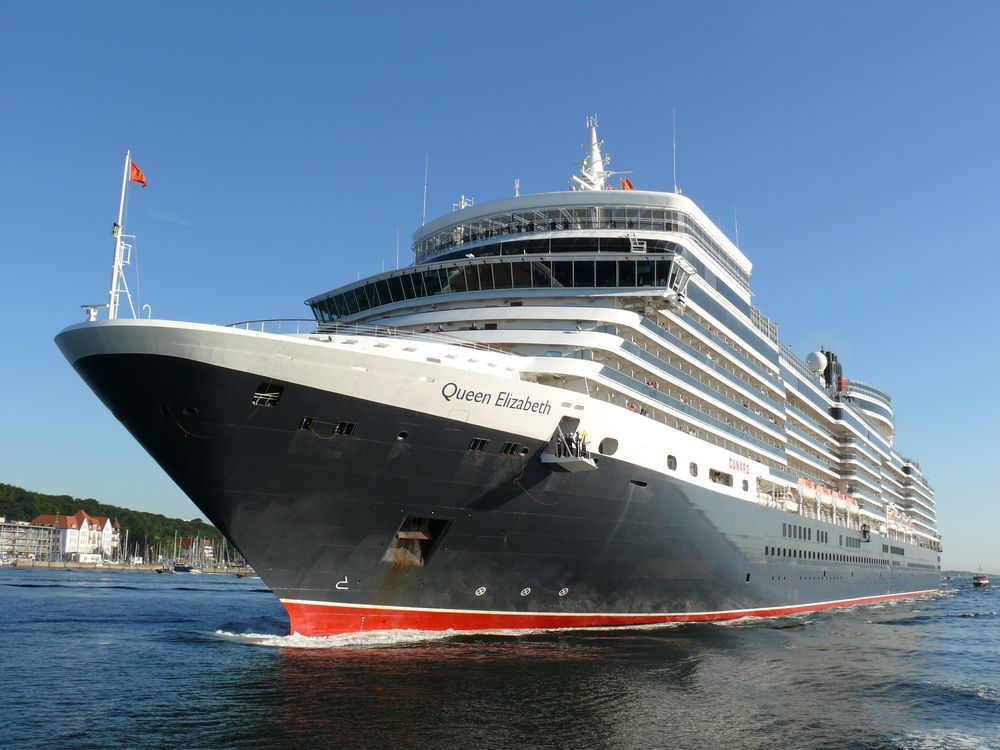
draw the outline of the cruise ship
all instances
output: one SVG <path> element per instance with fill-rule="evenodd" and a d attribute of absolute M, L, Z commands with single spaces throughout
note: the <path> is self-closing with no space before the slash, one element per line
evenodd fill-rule
<path fill-rule="evenodd" d="M 107 317 L 91 307 L 87 321 L 61 331 L 55 341 L 81 377 L 170 477 L 243 554 L 288 611 L 291 632 L 308 635 L 391 629 L 472 630 L 622 626 L 783 615 L 927 594 L 939 585 L 941 546 L 934 493 L 918 462 L 896 449 L 893 402 L 885 390 L 844 375 L 863 368 L 820 349 L 801 359 L 780 341 L 777 326 L 752 302 L 750 261 L 687 195 L 634 189 L 630 177 L 609 171 L 594 118 L 588 118 L 584 159 L 568 190 L 476 203 L 466 199 L 413 233 L 413 264 L 309 297 L 310 320 L 245 322 L 226 326 L 116 316 L 127 243 L 116 223 L 116 262 Z"/>

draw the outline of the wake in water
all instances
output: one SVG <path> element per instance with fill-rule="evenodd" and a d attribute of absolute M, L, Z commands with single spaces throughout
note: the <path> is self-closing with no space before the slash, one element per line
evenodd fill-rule
<path fill-rule="evenodd" d="M 304 636 L 296 633 L 284 636 L 269 634 L 245 633 L 235 633 L 218 630 L 213 634 L 220 638 L 264 647 L 308 649 L 373 648 L 389 647 L 447 639 L 459 635 L 466 635 L 457 631 L 372 631 L 324 636 Z"/>
<path fill-rule="evenodd" d="M 282 635 L 251 633 L 236 633 L 217 629 L 212 635 L 220 638 L 264 647 L 314 649 L 360 648 L 384 648 L 470 637 L 498 637 L 515 639 L 548 634 L 593 632 L 643 632 L 675 629 L 691 623 L 656 623 L 627 626 L 600 626 L 563 628 L 423 631 L 419 630 L 393 630 L 369 631 L 320 636 L 305 636 L 298 634 Z"/>

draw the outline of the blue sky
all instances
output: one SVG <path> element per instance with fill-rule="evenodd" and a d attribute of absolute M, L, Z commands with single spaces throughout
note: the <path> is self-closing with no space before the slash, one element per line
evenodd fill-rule
<path fill-rule="evenodd" d="M 0 360 L 6 396 L 0 424 L 0 480 L 45 492 L 66 493 L 188 518 L 197 512 L 84 386 L 51 342 L 60 328 L 83 319 L 79 305 L 106 299 L 123 154 L 130 147 L 150 186 L 130 190 L 127 230 L 138 235 L 140 296 L 157 317 L 223 323 L 252 318 L 307 316 L 304 298 L 395 264 L 396 229 L 406 264 L 410 234 L 420 223 L 424 159 L 430 155 L 428 217 L 442 214 L 464 193 L 482 201 L 511 195 L 515 176 L 526 193 L 565 189 L 590 113 L 597 112 L 614 168 L 631 169 L 636 188 L 671 189 L 671 112 L 676 109 L 679 184 L 730 237 L 738 215 L 741 247 L 754 263 L 755 302 L 780 325 L 781 338 L 802 356 L 823 344 L 839 354 L 847 374 L 893 393 L 899 450 L 920 460 L 938 495 L 945 566 L 1000 570 L 998 460 L 997 239 L 1000 234 L 1000 104 L 996 84 L 1000 6 L 995 3 L 878 2 L 518 3 L 33 3 L 0 1 L 0 288 L 6 316 Z"/>

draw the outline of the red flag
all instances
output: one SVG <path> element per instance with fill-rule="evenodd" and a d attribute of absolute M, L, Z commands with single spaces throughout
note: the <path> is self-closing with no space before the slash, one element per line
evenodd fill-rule
<path fill-rule="evenodd" d="M 633 185 L 628 177 L 624 178 L 624 185 L 625 189 L 629 190 L 633 190 Z"/>
<path fill-rule="evenodd" d="M 144 188 L 147 184 L 147 181 L 142 171 L 134 162 L 130 162 L 130 181 L 140 183 Z"/>

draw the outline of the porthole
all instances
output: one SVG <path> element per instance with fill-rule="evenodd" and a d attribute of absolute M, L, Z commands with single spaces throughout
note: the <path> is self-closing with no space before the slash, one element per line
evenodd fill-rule
<path fill-rule="evenodd" d="M 194 407 L 185 407 L 182 411 L 183 416 L 188 417 L 197 417 L 199 413 L 198 409 Z"/>
<path fill-rule="evenodd" d="M 668 455 L 667 460 L 667 465 L 669 470 L 676 470 L 677 466 L 677 461 L 676 457 L 672 455 Z"/>
<path fill-rule="evenodd" d="M 406 440 L 408 436 L 408 432 L 406 431 L 403 431 L 399 432 L 396 439 L 400 441 Z"/>
<path fill-rule="evenodd" d="M 689 472 L 692 477 L 697 477 L 698 473 L 698 468 L 696 462 L 691 462 L 689 465 Z"/>
<path fill-rule="evenodd" d="M 744 479 L 743 481 L 742 479 L 742 487 L 743 491 L 748 491 L 749 487 L 749 483 L 748 480 Z"/>

